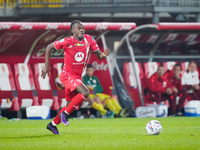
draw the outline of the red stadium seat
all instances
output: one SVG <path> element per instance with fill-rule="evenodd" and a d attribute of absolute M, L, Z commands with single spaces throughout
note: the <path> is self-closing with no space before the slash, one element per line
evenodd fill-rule
<path fill-rule="evenodd" d="M 39 64 L 34 64 L 34 77 L 36 85 L 36 89 L 39 90 L 37 89 L 42 90 L 49 90 L 56 89 L 55 86 L 55 84 L 52 77 L 51 68 L 49 68 L 49 77 L 47 74 L 44 80 L 41 76 L 41 74 L 42 68 L 46 65 L 43 63 L 37 63 Z"/>
<path fill-rule="evenodd" d="M 123 77 L 127 91 L 128 91 L 129 95 L 133 100 L 135 104 L 135 108 L 142 105 L 141 104 L 141 103 L 139 99 L 140 99 L 139 97 L 138 86 L 136 81 L 136 77 L 134 72 L 132 62 L 126 62 L 128 63 L 124 63 L 123 68 Z M 136 65 L 136 72 L 138 75 L 139 76 L 142 87 L 145 88 L 146 86 L 144 79 L 144 74 L 140 63 L 136 62 L 135 67 Z"/>
<path fill-rule="evenodd" d="M 55 82 L 56 79 L 59 75 L 60 77 L 60 75 L 62 71 L 62 64 L 64 63 L 56 63 L 51 66 L 53 66 L 52 69 L 52 73 L 53 81 Z M 57 89 L 57 93 L 59 105 L 61 108 L 65 106 L 66 104 L 65 94 L 65 90 L 63 89 Z"/>
<path fill-rule="evenodd" d="M 61 74 L 62 70 L 62 64 L 64 63 L 55 63 L 54 65 L 53 63 L 52 74 L 53 72 L 53 76 L 54 82 L 56 78 Z"/>
<path fill-rule="evenodd" d="M 58 89 L 57 92 L 58 99 L 59 105 L 61 108 L 65 106 L 66 106 L 65 92 L 65 90 L 63 89 Z"/>
<path fill-rule="evenodd" d="M 13 73 L 12 73 L 10 65 L 5 63 L 1 63 L 0 66 L 0 100 L 1 108 L 5 109 L 3 108 L 9 109 L 9 111 L 18 111 L 20 110 L 19 103 L 17 95 L 15 83 L 14 82 Z M 8 102 L 8 99 L 10 99 L 13 101 Z"/>
<path fill-rule="evenodd" d="M 148 79 L 156 72 L 158 67 L 160 64 L 161 63 L 155 62 L 146 62 L 143 64 L 144 74 L 144 79 L 146 83 L 146 87 L 148 87 Z"/>
<path fill-rule="evenodd" d="M 45 64 L 43 63 L 37 63 L 39 64 L 34 64 L 34 76 L 36 84 L 37 94 L 38 92 L 39 104 L 41 105 L 45 105 L 51 107 L 51 110 L 59 110 L 60 106 L 59 108 L 58 98 L 56 93 L 54 81 L 53 82 L 52 76 L 51 69 L 49 69 L 49 77 L 48 74 L 44 80 L 41 76 L 42 67 L 43 68 Z"/>
<path fill-rule="evenodd" d="M 182 71 L 186 71 L 188 67 L 189 62 L 181 62 L 181 67 Z"/>
<path fill-rule="evenodd" d="M 36 88 L 33 77 L 32 69 L 31 71 L 30 65 L 22 63 L 19 63 L 14 65 L 14 73 L 16 84 L 19 102 L 20 109 L 21 108 L 25 108 L 30 106 L 39 105 L 38 101 L 38 97 L 33 95 L 33 91 L 31 91 L 36 89 Z"/>
<path fill-rule="evenodd" d="M 151 76 L 152 75 L 156 72 L 158 67 L 160 64 L 157 62 L 145 62 L 143 65 L 144 71 L 144 75 L 146 79 L 150 78 Z"/>
<path fill-rule="evenodd" d="M 168 62 L 163 62 L 163 65 L 165 69 L 165 73 L 167 70 L 172 70 L 174 65 L 178 63 L 174 61 L 170 61 Z"/>
<path fill-rule="evenodd" d="M 137 84 L 135 74 L 133 68 L 133 66 L 131 62 L 126 62 L 128 63 L 124 63 L 123 72 L 123 76 L 125 84 L 130 87 L 137 88 Z M 141 63 L 137 62 L 136 63 L 136 71 L 140 79 L 141 83 L 141 84 L 144 88 L 145 85 L 144 78 L 144 73 L 141 66 Z"/>

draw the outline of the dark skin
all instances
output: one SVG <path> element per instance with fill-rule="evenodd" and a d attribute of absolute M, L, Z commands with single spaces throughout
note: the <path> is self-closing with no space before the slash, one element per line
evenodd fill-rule
<path fill-rule="evenodd" d="M 45 61 L 45 65 L 41 72 L 42 72 L 41 76 L 44 80 L 45 78 L 47 73 L 48 76 L 49 74 L 49 66 L 50 56 L 52 51 L 54 47 L 54 42 L 50 43 L 46 48 Z M 83 24 L 81 22 L 77 22 L 72 28 L 71 31 L 76 40 L 81 41 L 84 39 L 85 30 Z M 81 93 L 82 94 L 86 97 L 88 97 L 90 93 L 89 89 L 83 84 L 79 85 L 75 90 L 77 93 Z M 98 50 L 94 52 L 98 59 L 102 59 L 106 58 L 109 54 L 110 52 L 109 48 L 107 48 L 103 51 L 105 52 L 101 52 L 98 48 Z"/>

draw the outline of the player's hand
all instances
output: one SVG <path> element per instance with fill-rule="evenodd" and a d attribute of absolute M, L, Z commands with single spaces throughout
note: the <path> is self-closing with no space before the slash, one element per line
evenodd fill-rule
<path fill-rule="evenodd" d="M 176 73 L 174 74 L 176 79 L 180 80 L 181 78 L 180 77 L 180 73 Z"/>
<path fill-rule="evenodd" d="M 173 87 L 173 91 L 176 93 L 178 93 L 178 89 L 175 87 Z"/>
<path fill-rule="evenodd" d="M 45 78 L 47 73 L 48 77 L 49 75 L 49 67 L 45 66 L 44 67 L 41 72 L 41 76 L 44 80 Z"/>
<path fill-rule="evenodd" d="M 200 89 L 199 85 L 193 85 L 193 89 L 195 90 L 199 90 Z"/>
<path fill-rule="evenodd" d="M 166 91 L 167 94 L 170 95 L 174 92 L 173 91 L 171 88 L 167 88 Z"/>
<path fill-rule="evenodd" d="M 103 53 L 106 58 L 109 54 L 110 52 L 110 49 L 108 48 L 106 48 Z"/>

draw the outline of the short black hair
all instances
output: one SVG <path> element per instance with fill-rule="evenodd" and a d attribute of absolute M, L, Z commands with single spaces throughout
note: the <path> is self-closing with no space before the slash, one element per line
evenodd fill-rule
<path fill-rule="evenodd" d="M 87 67 L 88 68 L 94 68 L 92 64 L 88 64 Z"/>
<path fill-rule="evenodd" d="M 82 24 L 80 20 L 76 20 L 72 21 L 70 26 L 70 30 L 72 30 L 73 26 L 77 23 L 81 23 Z"/>
<path fill-rule="evenodd" d="M 163 67 L 165 67 L 163 65 L 159 65 L 158 68 Z"/>
<path fill-rule="evenodd" d="M 172 67 L 181 67 L 180 64 L 176 64 Z"/>

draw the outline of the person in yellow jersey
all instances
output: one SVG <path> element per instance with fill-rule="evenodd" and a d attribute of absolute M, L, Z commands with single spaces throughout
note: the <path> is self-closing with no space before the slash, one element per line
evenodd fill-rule
<path fill-rule="evenodd" d="M 96 76 L 93 75 L 94 71 L 94 69 L 92 65 L 90 64 L 88 64 L 86 70 L 86 75 L 82 77 L 82 80 L 85 85 L 91 90 L 92 90 L 93 93 L 88 96 L 87 100 L 93 108 L 100 111 L 101 115 L 106 115 L 108 112 L 104 107 L 102 103 L 105 103 L 109 110 L 114 113 L 117 117 L 125 117 L 127 116 L 126 111 L 126 109 L 127 108 L 123 109 L 122 108 L 118 102 L 116 98 L 112 97 L 109 95 L 103 93 L 103 89 L 99 80 Z"/>

